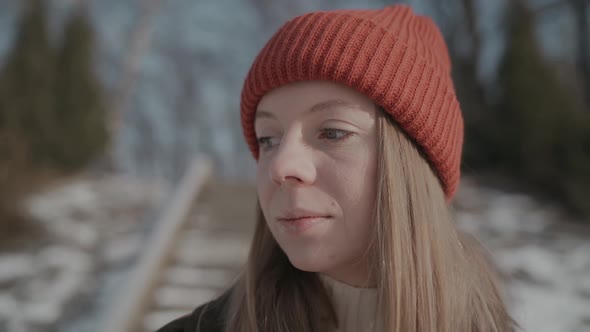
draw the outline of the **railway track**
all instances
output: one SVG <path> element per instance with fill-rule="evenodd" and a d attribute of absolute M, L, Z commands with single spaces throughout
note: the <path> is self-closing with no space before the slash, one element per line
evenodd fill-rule
<path fill-rule="evenodd" d="M 197 306 L 217 296 L 232 283 L 245 262 L 254 228 L 256 200 L 255 186 L 247 184 L 228 184 L 212 178 L 212 164 L 206 159 L 200 158 L 195 161 L 171 200 L 145 246 L 147 249 L 142 254 L 136 267 L 128 279 L 128 286 L 121 287 L 122 291 L 112 309 L 105 317 L 102 332 L 135 332 L 154 331 L 169 321 L 190 312 Z"/>

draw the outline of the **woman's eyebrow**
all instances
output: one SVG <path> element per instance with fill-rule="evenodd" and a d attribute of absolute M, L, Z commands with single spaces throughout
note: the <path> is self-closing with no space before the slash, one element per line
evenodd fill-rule
<path fill-rule="evenodd" d="M 262 110 L 257 110 L 255 116 L 255 120 L 263 118 L 268 118 L 272 119 L 276 118 L 275 115 L 268 111 Z"/>
<path fill-rule="evenodd" d="M 360 106 L 356 104 L 352 103 L 339 99 L 330 100 L 321 102 L 314 105 L 308 109 L 307 113 L 314 113 L 331 109 L 338 107 L 343 107 L 343 106 L 351 108 L 360 108 Z M 264 118 L 276 118 L 275 115 L 268 111 L 264 110 L 258 110 L 255 115 L 255 119 Z"/>
<path fill-rule="evenodd" d="M 328 110 L 339 107 L 358 108 L 360 108 L 360 106 L 356 104 L 339 99 L 332 99 L 334 100 L 330 100 L 318 103 L 311 107 L 308 111 L 310 113 L 314 113 L 322 111 Z"/>

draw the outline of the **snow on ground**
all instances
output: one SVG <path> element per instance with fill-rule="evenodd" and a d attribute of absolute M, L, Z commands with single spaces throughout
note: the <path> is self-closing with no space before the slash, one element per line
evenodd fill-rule
<path fill-rule="evenodd" d="M 92 331 L 96 328 L 90 317 L 98 316 L 103 307 L 111 305 L 103 290 L 114 287 L 99 286 L 100 282 L 119 283 L 125 276 L 115 268 L 131 264 L 141 248 L 145 229 L 142 225 L 146 212 L 161 202 L 166 192 L 164 188 L 114 176 L 100 179 L 87 179 L 81 178 L 39 195 L 29 201 L 29 210 L 48 230 L 51 238 L 41 242 L 35 250 L 26 249 L 21 252 L 0 253 L 0 331 L 14 332 L 59 331 Z M 484 187 L 472 179 L 464 178 L 454 204 L 459 225 L 480 238 L 507 279 L 507 294 L 513 315 L 526 332 L 590 332 L 590 226 L 576 226 L 564 221 L 564 214 L 552 205 L 538 203 L 525 195 L 504 192 Z"/>
<path fill-rule="evenodd" d="M 524 331 L 535 332 L 590 332 L 590 223 L 585 226 L 573 224 L 565 220 L 565 214 L 554 206 L 539 203 L 522 194 L 507 193 L 479 186 L 472 179 L 465 179 L 458 194 L 456 207 L 459 224 L 465 229 L 477 235 L 491 254 L 500 270 L 507 278 L 507 298 L 510 302 L 513 315 Z"/>
<path fill-rule="evenodd" d="M 142 229 L 146 214 L 161 201 L 164 191 L 162 187 L 119 176 L 100 178 L 78 178 L 48 190 L 29 199 L 25 207 L 30 215 L 47 229 L 48 238 L 42 239 L 34 249 L 28 248 L 20 252 L 0 253 L 0 331 L 15 332 L 56 331 L 81 311 L 81 307 L 91 308 L 99 288 L 100 274 L 122 264 L 127 264 L 139 253 Z"/>

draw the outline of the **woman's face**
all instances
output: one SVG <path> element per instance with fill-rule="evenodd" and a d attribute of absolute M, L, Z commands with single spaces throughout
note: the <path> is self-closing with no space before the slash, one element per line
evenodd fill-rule
<path fill-rule="evenodd" d="M 376 186 L 376 106 L 370 99 L 346 86 L 324 81 L 305 81 L 283 86 L 266 94 L 258 105 L 255 126 L 260 152 L 257 168 L 257 188 L 261 207 L 270 231 L 293 265 L 301 270 L 324 273 L 336 279 L 353 285 L 367 282 L 368 265 L 365 255 L 371 236 Z"/>

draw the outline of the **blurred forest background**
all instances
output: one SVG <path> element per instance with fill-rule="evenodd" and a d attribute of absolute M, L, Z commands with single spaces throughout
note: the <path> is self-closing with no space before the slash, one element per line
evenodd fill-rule
<path fill-rule="evenodd" d="M 183 19 L 175 26 L 168 16 L 181 15 L 182 1 L 17 1 L 3 0 L 0 7 L 1 29 L 4 50 L 0 55 L 0 217 L 2 229 L 20 223 L 16 204 L 24 195 L 57 178 L 88 169 L 117 170 L 177 180 L 192 154 L 202 151 L 212 154 L 221 166 L 224 175 L 236 177 L 252 164 L 241 140 L 237 117 L 240 82 L 256 50 L 278 24 L 291 15 L 319 7 L 307 1 L 276 2 L 252 0 L 238 6 L 240 19 L 220 18 L 216 22 L 202 14 Z M 590 34 L 588 26 L 589 3 L 584 0 L 518 1 L 490 4 L 474 0 L 417 1 L 414 8 L 433 17 L 442 28 L 451 48 L 456 86 L 466 122 L 466 139 L 463 167 L 465 172 L 483 175 L 518 189 L 560 202 L 580 216 L 590 215 Z M 377 7 L 394 1 L 353 2 L 348 5 Z M 231 6 L 227 0 L 218 4 L 193 5 L 205 13 L 210 6 Z M 242 22 L 252 28 L 251 34 L 239 26 Z M 347 5 L 334 2 L 326 8 Z"/>
<path fill-rule="evenodd" d="M 463 173 L 481 178 L 484 182 L 562 205 L 577 221 L 590 222 L 590 2 L 586 0 L 513 0 L 495 1 L 473 0 L 360 1 L 346 0 L 317 2 L 306 0 L 189 1 L 133 0 L 0 0 L 0 244 L 17 243 L 40 231 L 21 208 L 23 200 L 47 186 L 81 174 L 119 173 L 156 179 L 175 186 L 195 153 L 204 152 L 215 158 L 219 175 L 229 179 L 252 180 L 255 166 L 242 139 L 239 121 L 239 95 L 243 78 L 259 48 L 286 19 L 310 10 L 342 8 L 377 8 L 398 2 L 411 4 L 417 12 L 429 15 L 439 24 L 449 44 L 453 63 L 453 76 L 466 123 Z"/>

